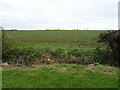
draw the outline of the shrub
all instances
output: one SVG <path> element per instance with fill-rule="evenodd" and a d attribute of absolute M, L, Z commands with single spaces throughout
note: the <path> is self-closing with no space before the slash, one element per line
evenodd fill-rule
<path fill-rule="evenodd" d="M 76 56 L 77 57 L 81 57 L 83 54 L 82 50 L 78 49 L 71 49 L 73 50 L 69 50 L 68 53 L 70 55 Z"/>
<path fill-rule="evenodd" d="M 112 66 L 116 66 L 118 63 L 119 62 L 115 61 L 113 55 L 112 50 L 111 50 L 107 48 L 102 50 L 101 48 L 96 48 L 94 51 L 94 61 L 99 63 L 102 64 L 107 64 Z"/>
<path fill-rule="evenodd" d="M 10 50 L 12 45 L 12 39 L 8 31 L 2 31 L 2 49 L 3 51 Z"/>
<path fill-rule="evenodd" d="M 9 31 L 2 31 L 2 57 L 5 58 L 8 58 L 9 56 L 8 51 L 12 53 L 11 51 L 12 47 L 12 39 L 10 35 Z M 3 58 L 3 62 L 4 62 L 4 60 Z"/>
<path fill-rule="evenodd" d="M 120 60 L 120 30 L 116 30 L 118 31 L 108 31 L 100 34 L 100 36 L 98 38 L 98 42 L 100 42 L 105 43 L 108 47 L 109 48 L 112 50 L 112 55 L 115 60 L 116 63 L 117 61 L 119 66 L 120 66 L 120 62 L 119 63 Z M 119 60 L 119 61 L 118 61 L 118 60 Z"/>

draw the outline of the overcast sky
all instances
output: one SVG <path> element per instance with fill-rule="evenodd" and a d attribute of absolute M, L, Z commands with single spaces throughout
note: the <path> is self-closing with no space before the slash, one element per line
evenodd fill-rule
<path fill-rule="evenodd" d="M 118 29 L 118 1 L 120 0 L 0 0 L 0 26 L 2 26 L 7 29 L 82 29 L 80 30 L 85 29 L 103 30 Z"/>

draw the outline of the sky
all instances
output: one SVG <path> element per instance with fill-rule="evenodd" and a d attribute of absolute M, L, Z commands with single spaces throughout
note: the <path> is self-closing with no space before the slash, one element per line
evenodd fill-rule
<path fill-rule="evenodd" d="M 33 30 L 58 29 L 72 30 L 74 29 L 87 30 L 85 29 L 92 30 L 117 30 L 118 28 L 118 1 L 120 0 L 0 0 L 0 26 L 4 27 L 6 29 L 10 29 L 29 30 Z"/>

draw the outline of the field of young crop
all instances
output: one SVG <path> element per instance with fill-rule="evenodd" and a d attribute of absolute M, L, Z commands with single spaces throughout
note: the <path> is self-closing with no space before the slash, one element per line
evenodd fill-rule
<path fill-rule="evenodd" d="M 98 35 L 102 32 L 105 32 L 103 31 L 76 31 L 70 30 L 62 31 L 64 30 L 60 31 L 56 30 L 57 31 L 11 31 L 9 32 L 12 37 L 12 38 L 14 41 L 13 45 L 14 45 L 15 48 L 32 48 L 36 49 L 47 48 L 52 49 L 61 48 L 65 48 L 69 49 L 74 48 L 78 48 L 86 50 L 94 49 L 95 47 L 99 45 L 96 40 L 97 40 Z"/>

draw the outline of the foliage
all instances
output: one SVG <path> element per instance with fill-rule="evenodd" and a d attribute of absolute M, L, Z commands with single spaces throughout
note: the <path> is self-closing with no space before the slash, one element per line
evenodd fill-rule
<path fill-rule="evenodd" d="M 119 47 L 120 49 L 120 31 L 106 31 L 108 32 L 101 33 L 99 37 L 99 42 L 103 42 L 107 44 L 112 50 L 116 52 L 118 49 Z"/>
<path fill-rule="evenodd" d="M 10 35 L 9 31 L 2 31 L 2 50 L 5 51 L 10 50 L 12 45 L 12 39 Z"/>
<path fill-rule="evenodd" d="M 99 63 L 102 64 L 107 64 L 113 66 L 117 66 L 118 64 L 118 62 L 114 60 L 114 56 L 111 50 L 107 48 L 102 50 L 102 49 L 97 47 L 94 51 L 94 61 Z"/>
<path fill-rule="evenodd" d="M 10 35 L 9 31 L 2 31 L 2 60 L 4 63 L 5 59 L 6 57 L 6 59 L 11 57 L 11 55 L 13 52 L 10 52 L 12 48 L 12 39 Z M 13 56 L 15 57 L 15 55 L 12 55 Z M 8 59 L 7 61 L 9 61 Z M 8 53 L 9 52 L 11 53 Z"/>
<path fill-rule="evenodd" d="M 94 51 L 96 52 L 91 51 L 87 52 L 89 51 L 84 51 L 80 49 L 68 49 L 70 50 L 64 49 L 54 49 L 47 51 L 46 49 L 42 50 L 44 49 L 37 51 L 33 49 L 25 48 L 22 49 L 21 48 L 17 49 L 12 49 L 7 51 L 3 58 L 3 62 L 7 62 L 9 63 L 13 62 L 18 63 L 19 61 L 19 66 L 31 66 L 35 64 L 35 65 L 38 64 L 38 65 L 41 64 L 50 64 L 59 63 L 76 64 L 84 64 L 82 65 L 94 64 L 96 62 L 103 64 L 109 64 L 113 63 L 114 66 L 114 62 L 109 63 L 104 60 L 108 60 L 109 57 L 108 55 L 108 58 L 106 58 L 104 57 L 108 54 L 105 54 L 103 55 L 102 51 Z"/>
<path fill-rule="evenodd" d="M 118 31 L 108 31 L 100 34 L 99 39 L 98 41 L 101 42 L 106 43 L 104 44 L 108 44 L 107 45 L 112 51 L 113 56 L 116 62 L 117 61 L 120 67 L 120 64 L 118 60 L 120 57 L 120 30 L 116 30 Z"/>

